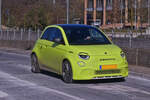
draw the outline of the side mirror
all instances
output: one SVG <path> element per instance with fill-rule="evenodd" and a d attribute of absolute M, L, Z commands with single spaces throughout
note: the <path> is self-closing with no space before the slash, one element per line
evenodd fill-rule
<path fill-rule="evenodd" d="M 54 42 L 60 44 L 64 44 L 64 41 L 63 43 L 61 38 L 54 38 Z"/>

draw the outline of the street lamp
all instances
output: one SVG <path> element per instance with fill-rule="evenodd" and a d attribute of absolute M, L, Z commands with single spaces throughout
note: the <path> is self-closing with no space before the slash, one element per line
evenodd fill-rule
<path fill-rule="evenodd" d="M 136 4 L 137 4 L 136 0 L 135 1 L 135 30 L 136 28 L 136 19 L 137 21 L 136 16 L 136 8 L 137 8 Z"/>
<path fill-rule="evenodd" d="M 122 19 L 122 13 L 123 5 L 122 0 L 121 1 L 121 25 L 123 23 L 122 21 L 123 17 Z"/>
<path fill-rule="evenodd" d="M 67 8 L 67 24 L 69 24 L 69 0 L 66 0 Z"/>
<path fill-rule="evenodd" d="M 1 18 L 2 20 L 1 15 L 2 10 L 1 12 L 2 8 L 2 0 L 0 0 L 0 31 L 2 28 L 1 21 L 2 23 Z"/>
<path fill-rule="evenodd" d="M 150 28 L 150 0 L 148 0 L 148 25 Z"/>

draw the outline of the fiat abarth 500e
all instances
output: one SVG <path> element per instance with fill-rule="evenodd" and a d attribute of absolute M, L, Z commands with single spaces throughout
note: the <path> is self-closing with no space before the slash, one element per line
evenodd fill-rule
<path fill-rule="evenodd" d="M 58 74 L 62 76 L 63 81 L 67 83 L 71 83 L 74 80 L 81 80 L 102 79 L 113 79 L 115 78 L 119 79 L 123 79 L 128 76 L 128 65 L 125 54 L 124 53 L 120 48 L 112 43 L 104 33 L 99 29 L 91 26 L 85 25 L 63 24 L 59 24 L 61 25 L 51 25 L 46 27 L 37 41 L 32 51 L 31 56 L 31 68 L 32 72 L 36 73 L 40 72 L 41 68 L 43 70 L 47 70 Z"/>

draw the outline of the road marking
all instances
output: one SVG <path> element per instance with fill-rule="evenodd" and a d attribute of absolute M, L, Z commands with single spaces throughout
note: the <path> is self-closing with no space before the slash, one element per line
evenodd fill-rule
<path fill-rule="evenodd" d="M 120 93 L 127 92 L 136 92 L 143 93 L 149 95 L 150 95 L 150 92 L 149 92 L 135 88 L 127 86 L 121 85 L 101 85 L 99 86 L 91 86 L 87 88 L 89 88 L 101 90 L 104 90 L 112 92 L 113 91 Z"/>
<path fill-rule="evenodd" d="M 139 73 L 131 71 L 128 73 L 140 75 L 143 77 L 150 77 L 150 75 L 142 73 Z"/>
<path fill-rule="evenodd" d="M 150 80 L 142 77 L 139 77 L 131 75 L 130 74 L 129 78 L 135 79 L 145 82 L 149 82 L 150 84 Z"/>
<path fill-rule="evenodd" d="M 0 98 L 4 98 L 8 96 L 8 94 L 4 92 L 0 91 Z"/>
<path fill-rule="evenodd" d="M 121 85 L 112 85 L 108 84 L 110 85 L 106 85 L 94 86 L 87 87 L 89 88 L 97 90 L 102 90 L 103 92 L 107 92 L 111 94 L 122 95 L 123 95 L 129 98 L 136 100 L 136 98 L 139 96 L 134 94 L 134 93 L 132 95 L 132 91 L 133 92 L 137 93 L 136 92 L 141 94 L 142 93 L 143 94 L 150 95 L 150 92 L 149 92 L 135 88 L 127 86 Z"/>
<path fill-rule="evenodd" d="M 40 91 L 46 92 L 50 92 L 58 94 L 64 96 L 68 97 L 74 100 L 83 100 L 85 99 L 75 96 L 74 96 L 70 94 L 63 92 L 53 89 L 42 86 L 40 86 L 34 83 L 24 80 L 22 80 L 7 73 L 0 71 L 0 78 L 8 79 L 7 80 L 7 81 L 12 83 L 13 84 L 17 85 L 18 86 L 26 86 L 31 89 L 41 90 L 39 91 L 42 92 Z M 6 96 L 3 92 L 2 96 L 3 94 L 3 97 Z"/>
<path fill-rule="evenodd" d="M 31 57 L 29 55 L 21 54 L 14 53 L 2 51 L 0 51 L 0 53 L 13 55 L 26 57 Z"/>

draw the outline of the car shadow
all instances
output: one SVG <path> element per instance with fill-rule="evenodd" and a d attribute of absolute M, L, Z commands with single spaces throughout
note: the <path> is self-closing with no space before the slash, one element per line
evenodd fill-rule
<path fill-rule="evenodd" d="M 126 80 L 124 79 L 100 79 L 96 80 L 75 80 L 74 79 L 73 84 L 94 84 L 107 83 L 112 83 L 123 82 Z M 59 79 L 63 81 L 62 76 L 55 73 L 43 70 L 41 70 L 41 73 L 50 77 L 53 77 Z"/>
<path fill-rule="evenodd" d="M 59 75 L 55 73 L 44 70 L 41 70 L 41 73 L 48 76 L 60 79 L 62 79 L 61 75 Z"/>
<path fill-rule="evenodd" d="M 96 84 L 107 83 L 111 83 L 124 82 L 126 80 L 124 79 L 99 79 L 95 80 L 75 80 L 74 83 L 77 84 Z"/>

